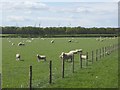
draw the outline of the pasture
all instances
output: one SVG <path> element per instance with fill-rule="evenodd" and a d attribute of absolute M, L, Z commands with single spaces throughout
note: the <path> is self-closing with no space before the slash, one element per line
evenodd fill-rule
<path fill-rule="evenodd" d="M 0 38 L 0 74 L 2 70 L 2 38 Z"/>
<path fill-rule="evenodd" d="M 94 38 L 33 38 L 35 39 L 27 38 L 2 38 L 2 84 L 2 88 L 28 88 L 29 82 L 29 66 L 32 65 L 33 67 L 33 87 L 36 88 L 40 88 L 51 87 L 49 88 L 55 87 L 59 88 L 66 87 L 77 87 L 81 88 L 88 87 L 92 88 L 99 87 L 99 88 L 106 87 L 117 87 L 118 69 L 118 64 L 117 59 L 118 61 L 117 55 L 117 51 L 106 57 L 101 59 L 101 61 L 95 61 L 95 59 L 94 58 L 94 63 L 89 62 L 89 66 L 87 68 L 84 64 L 83 69 L 80 68 L 79 61 L 79 55 L 75 55 L 75 74 L 72 73 L 72 64 L 69 62 L 65 62 L 65 79 L 61 79 L 61 60 L 58 56 L 63 52 L 68 52 L 71 50 L 79 49 L 83 49 L 83 53 L 84 53 L 88 52 L 90 55 L 90 52 L 100 48 L 118 43 L 118 39 L 116 38 L 104 38 L 104 40 L 103 41 L 99 41 Z M 49 86 L 48 80 L 49 82 L 49 60 L 52 60 L 53 64 L 52 68 L 53 70 L 53 84 Z M 47 62 L 42 61 L 38 62 L 37 63 L 37 58 L 36 56 L 37 54 L 46 55 Z M 15 54 L 17 53 L 21 54 L 21 61 L 16 61 Z M 99 72 L 101 78 L 97 80 L 96 79 L 92 77 L 95 76 L 95 78 Z M 26 46 L 18 46 L 19 41 L 20 42 L 24 42 Z M 107 73 L 107 76 L 106 73 L 108 71 L 112 73 L 112 74 Z M 91 84 L 93 80 L 95 80 L 94 84 Z M 51 43 L 51 40 L 54 40 L 54 43 Z M 70 40 L 73 42 L 68 42 L 68 40 Z M 12 45 L 13 42 L 16 45 Z M 93 76 L 90 76 L 92 72 Z M 111 82 L 107 82 L 108 79 Z M 75 83 L 72 85 L 73 81 Z M 89 79 L 88 76 L 89 76 L 91 77 Z M 98 81 L 101 80 L 101 82 Z M 115 82 L 114 83 L 114 84 L 111 83 Z M 107 60 L 110 59 L 109 61 Z"/>

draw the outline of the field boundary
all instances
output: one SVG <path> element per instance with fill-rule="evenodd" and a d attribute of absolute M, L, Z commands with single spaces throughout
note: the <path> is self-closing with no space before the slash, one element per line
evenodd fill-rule
<path fill-rule="evenodd" d="M 86 52 L 87 57 L 86 62 L 86 69 L 88 67 L 90 60 L 92 63 L 92 64 L 96 61 L 97 62 L 101 59 L 109 55 L 113 52 L 119 49 L 117 48 L 120 48 L 120 44 L 118 45 L 119 44 L 114 44 L 112 45 L 100 48 L 95 50 L 97 52 L 93 53 L 94 52 L 92 49 L 92 53 L 90 59 L 88 55 L 89 52 Z M 54 82 L 56 81 L 51 79 L 54 78 L 54 75 L 52 75 L 52 69 L 51 60 L 49 64 L 50 68 L 49 66 L 50 70 L 49 68 L 50 71 L 49 76 L 50 74 L 49 78 L 50 76 L 49 80 L 48 80 L 45 82 L 49 81 L 48 82 L 47 84 L 44 83 L 44 86 L 39 87 L 41 88 L 45 88 L 46 86 L 47 85 L 48 85 L 49 82 L 49 84 L 56 83 Z M 56 79 L 60 79 L 63 78 L 64 80 L 65 76 L 65 73 L 66 75 L 65 70 L 65 64 L 63 59 L 62 62 L 62 66 L 61 64 L 62 68 L 61 66 L 62 70 L 61 73 L 61 77 L 56 78 Z M 81 69 L 85 67 L 82 66 L 83 60 L 82 62 L 81 54 L 79 54 L 80 56 L 79 55 L 80 59 L 79 62 L 80 60 L 80 65 Z M 73 64 L 72 68 L 72 71 L 70 72 L 74 73 L 74 59 L 73 62 L 72 66 Z M 31 86 L 30 88 L 32 88 Z"/>

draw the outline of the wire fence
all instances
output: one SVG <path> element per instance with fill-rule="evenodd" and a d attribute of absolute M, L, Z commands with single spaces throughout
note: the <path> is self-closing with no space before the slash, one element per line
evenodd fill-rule
<path fill-rule="evenodd" d="M 26 87 L 30 88 L 30 90 L 33 88 L 45 88 L 49 85 L 53 83 L 57 83 L 57 81 L 63 78 L 63 74 L 64 74 L 64 77 L 68 77 L 72 75 L 75 72 L 81 69 L 82 68 L 86 68 L 90 65 L 94 64 L 94 62 L 96 62 L 100 60 L 109 55 L 120 48 L 120 44 L 115 44 L 111 45 L 99 48 L 95 50 L 92 50 L 88 52 L 83 52 L 79 54 L 75 54 L 74 57 L 74 58 L 73 62 L 65 61 L 64 63 L 64 67 L 63 66 L 63 63 L 61 59 L 60 66 L 62 67 L 57 67 L 53 64 L 56 64 L 52 61 L 48 62 L 45 63 L 46 70 L 45 68 L 46 71 L 39 71 L 42 69 L 38 70 L 40 69 L 33 67 L 35 66 L 29 66 L 28 72 L 24 73 L 23 74 L 21 70 L 21 76 L 19 75 L 21 77 L 25 77 L 25 79 L 27 74 L 28 78 L 24 80 L 24 85 L 20 84 L 18 88 L 26 88 Z M 81 55 L 86 55 L 87 57 L 85 59 L 81 58 Z M 36 72 L 38 75 L 39 76 L 35 76 Z M 63 73 L 63 67 L 64 68 L 64 71 Z M 28 68 L 27 66 L 26 68 Z M 84 60 L 81 60 L 82 59 Z"/>
<path fill-rule="evenodd" d="M 114 44 L 112 45 L 100 48 L 99 49 L 93 50 L 90 52 L 83 52 L 81 55 L 84 53 L 86 56 L 87 54 L 87 58 L 81 62 L 81 60 L 80 60 L 81 58 L 80 57 L 79 55 L 81 54 L 77 55 L 75 55 L 75 57 L 72 63 L 68 62 L 64 62 L 64 67 L 61 68 L 61 71 L 58 72 L 58 69 L 51 67 L 52 69 L 52 82 L 50 83 L 57 83 L 58 80 L 62 78 L 63 73 L 62 68 L 64 68 L 64 77 L 70 77 L 68 76 L 74 73 L 74 72 L 79 70 L 80 68 L 78 67 L 81 67 L 81 63 L 82 63 L 82 68 L 88 68 L 86 67 L 94 63 L 95 62 L 100 60 L 105 57 L 109 55 L 113 52 L 117 50 L 118 50 L 118 49 L 120 46 L 120 45 L 116 44 Z M 42 79 L 41 83 L 39 80 L 36 82 L 33 83 L 39 83 L 36 85 L 38 85 L 37 87 L 43 88 L 48 87 L 46 86 L 50 84 L 49 81 L 50 78 L 45 78 L 46 79 Z M 78 58 L 77 56 L 78 56 L 79 56 Z M 49 75 L 47 76 L 49 77 Z"/>

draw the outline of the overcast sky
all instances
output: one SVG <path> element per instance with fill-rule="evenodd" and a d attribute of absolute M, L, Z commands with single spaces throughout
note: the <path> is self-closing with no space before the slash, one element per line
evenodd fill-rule
<path fill-rule="evenodd" d="M 44 2 L 41 0 L 19 0 L 21 1 L 15 0 L 2 0 L 0 3 L 0 17 L 1 15 L 0 22 L 1 20 L 0 25 L 7 26 L 38 26 L 40 25 L 41 27 L 54 26 L 73 26 L 92 27 L 118 27 L 118 0 L 101 0 L 101 2 L 97 2 L 100 0 L 89 0 L 89 3 L 88 0 L 68 0 L 64 1 L 52 0 L 44 0 Z"/>

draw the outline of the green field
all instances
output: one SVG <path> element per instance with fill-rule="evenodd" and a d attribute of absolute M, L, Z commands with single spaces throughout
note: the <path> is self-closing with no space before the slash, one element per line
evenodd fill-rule
<path fill-rule="evenodd" d="M 0 74 L 2 70 L 2 39 L 0 37 Z"/>
<path fill-rule="evenodd" d="M 48 87 L 52 88 L 54 87 L 61 88 L 65 87 L 70 88 L 68 87 L 74 88 L 72 87 L 82 88 L 86 88 L 84 87 L 91 88 L 108 88 L 119 87 L 117 86 L 118 80 L 118 60 L 117 51 L 111 54 L 106 57 L 101 59 L 101 61 L 94 61 L 93 65 L 89 60 L 89 66 L 86 67 L 84 63 L 83 69 L 80 68 L 79 61 L 79 56 L 75 54 L 75 72 L 73 75 L 72 70 L 72 63 L 68 62 L 65 62 L 65 77 L 63 80 L 61 77 L 61 61 L 59 57 L 62 51 L 63 52 L 69 52 L 70 50 L 79 49 L 83 49 L 83 53 L 84 53 L 88 52 L 90 56 L 92 50 L 96 51 L 95 50 L 104 47 L 102 46 L 107 46 L 115 44 L 119 40 L 110 38 L 105 39 L 101 42 L 96 40 L 96 38 L 45 38 L 44 40 L 40 38 L 35 38 L 32 41 L 31 38 L 12 38 L 6 39 L 8 38 L 3 38 L 2 45 L 2 84 L 2 88 L 27 88 L 29 84 L 29 65 L 33 65 L 33 87 L 36 88 L 41 88 Z M 49 60 L 53 60 L 53 84 L 51 85 L 48 84 L 49 78 Z M 46 63 L 45 61 L 37 62 L 36 56 L 38 54 L 46 55 L 47 59 Z M 16 53 L 20 53 L 21 55 L 21 61 L 16 61 L 15 57 Z M 24 42 L 26 46 L 20 46 L 16 45 L 20 42 Z M 51 39 L 52 40 L 56 41 L 53 43 L 51 43 Z M 30 42 L 26 42 L 27 40 L 31 40 L 31 43 Z M 72 42 L 68 42 L 68 40 L 72 40 Z M 16 44 L 12 46 L 12 43 Z"/>

